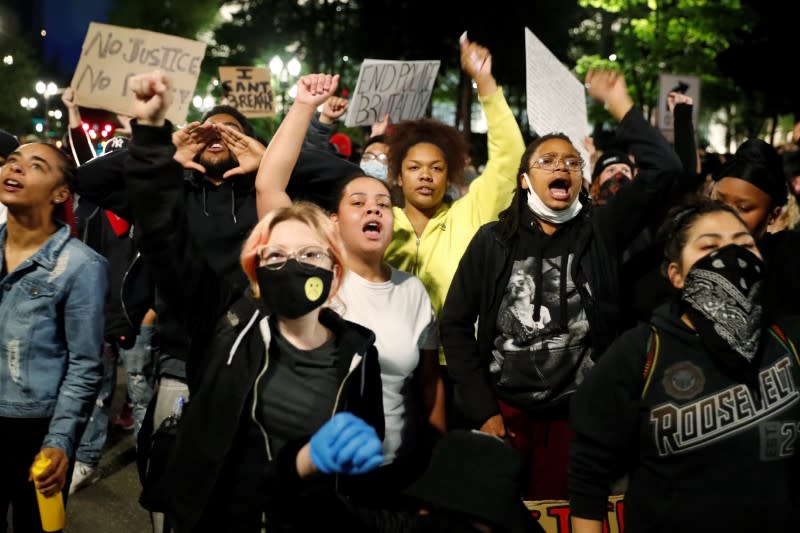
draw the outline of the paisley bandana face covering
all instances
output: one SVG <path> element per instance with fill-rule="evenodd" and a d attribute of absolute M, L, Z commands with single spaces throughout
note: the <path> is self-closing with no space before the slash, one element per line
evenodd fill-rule
<path fill-rule="evenodd" d="M 758 350 L 763 326 L 761 299 L 765 266 L 759 258 L 741 246 L 731 244 L 715 251 L 698 260 L 689 271 L 680 299 L 686 306 L 686 313 L 707 347 L 724 365 L 734 369 L 746 368 L 752 364 Z"/>

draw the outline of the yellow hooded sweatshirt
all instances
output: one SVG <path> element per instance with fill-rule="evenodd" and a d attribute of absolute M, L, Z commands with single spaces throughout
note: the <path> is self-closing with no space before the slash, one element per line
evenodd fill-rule
<path fill-rule="evenodd" d="M 491 96 L 479 99 L 486 115 L 488 127 L 488 159 L 484 172 L 471 183 L 468 193 L 451 204 L 443 203 L 426 225 L 421 236 L 417 237 L 411 223 L 401 208 L 393 207 L 394 221 L 393 238 L 385 254 L 386 261 L 397 269 L 413 274 L 421 280 L 428 292 L 437 316 L 441 311 L 450 285 L 461 258 L 477 230 L 483 225 L 497 219 L 499 213 L 509 205 L 516 187 L 518 166 L 525 147 L 519 127 L 504 97 L 503 90 L 499 88 Z"/>

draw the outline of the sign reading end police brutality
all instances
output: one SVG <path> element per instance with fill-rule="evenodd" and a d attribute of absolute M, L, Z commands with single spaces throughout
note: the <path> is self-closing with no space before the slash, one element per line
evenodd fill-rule
<path fill-rule="evenodd" d="M 380 121 L 387 113 L 393 122 L 418 119 L 424 116 L 433 88 L 441 61 L 393 61 L 365 59 L 361 67 L 355 90 L 351 99 L 348 114 L 345 121 L 346 126 L 369 126 Z"/>
<path fill-rule="evenodd" d="M 262 67 L 219 67 L 220 80 L 224 88 L 228 93 L 228 102 L 245 116 L 249 118 L 267 117 L 275 115 L 274 102 L 269 70 Z"/>
<path fill-rule="evenodd" d="M 132 116 L 132 97 L 127 86 L 129 77 L 158 69 L 167 74 L 172 82 L 174 99 L 166 117 L 176 125 L 185 122 L 197 81 L 206 47 L 205 43 L 159 33 L 91 22 L 82 49 L 79 62 L 70 85 L 76 93 L 76 103 L 83 106 L 101 109 Z"/>

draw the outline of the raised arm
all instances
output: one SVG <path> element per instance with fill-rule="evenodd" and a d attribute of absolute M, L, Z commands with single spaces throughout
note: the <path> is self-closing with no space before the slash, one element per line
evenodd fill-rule
<path fill-rule="evenodd" d="M 515 190 L 519 161 L 525 149 L 523 138 L 516 120 L 492 74 L 492 57 L 488 49 L 469 41 L 464 34 L 460 40 L 462 69 L 473 79 L 477 86 L 479 99 L 485 113 L 488 127 L 487 136 L 488 158 L 484 172 L 472 182 L 468 193 L 453 204 L 455 223 L 462 225 L 472 225 L 475 230 L 481 225 L 496 219 L 500 211 L 507 207 Z"/>
<path fill-rule="evenodd" d="M 305 136 L 305 143 L 318 148 L 326 150 L 334 150 L 329 141 L 332 134 L 336 131 L 337 120 L 345 114 L 348 108 L 349 103 L 346 98 L 334 96 L 330 96 L 323 105 L 321 112 L 313 114 L 309 127 Z"/>
<path fill-rule="evenodd" d="M 617 254 L 621 252 L 657 214 L 659 205 L 682 172 L 681 162 L 662 134 L 645 119 L 641 111 L 635 107 L 628 93 L 624 78 L 620 72 L 601 70 L 591 70 L 587 75 L 586 81 L 589 94 L 604 104 L 610 113 L 619 123 L 616 133 L 619 144 L 634 156 L 638 169 L 637 176 L 629 186 L 623 188 L 602 207 L 597 208 L 595 217 L 601 233 Z"/>
<path fill-rule="evenodd" d="M 81 165 L 91 160 L 96 157 L 96 153 L 89 137 L 82 127 L 81 121 L 81 117 L 78 105 L 75 103 L 74 92 L 71 87 L 67 87 L 62 95 L 62 101 L 67 109 L 68 115 L 68 136 L 73 157 L 77 165 Z"/>
<path fill-rule="evenodd" d="M 171 141 L 171 125 L 164 118 L 172 98 L 171 81 L 162 72 L 156 72 L 130 77 L 129 86 L 135 98 L 133 132 L 129 158 L 125 165 L 125 178 L 136 228 L 135 235 L 136 243 L 154 279 L 160 295 L 171 311 L 189 325 L 190 331 L 203 335 L 210 335 L 213 321 L 235 295 L 213 272 L 191 236 L 184 207 L 183 168 L 174 158 L 175 148 Z"/>
<path fill-rule="evenodd" d="M 257 210 L 259 219 L 275 208 L 289 205 L 291 201 L 286 191 L 290 176 L 299 156 L 310 121 L 317 107 L 324 102 L 337 88 L 339 75 L 312 74 L 303 77 L 297 82 L 298 93 L 293 104 L 263 155 L 256 179 Z"/>

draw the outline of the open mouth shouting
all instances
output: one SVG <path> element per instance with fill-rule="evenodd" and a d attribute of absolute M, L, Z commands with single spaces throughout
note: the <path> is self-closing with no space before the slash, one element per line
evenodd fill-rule
<path fill-rule="evenodd" d="M 24 187 L 20 182 L 12 178 L 8 178 L 3 181 L 3 189 L 7 191 L 12 192 L 23 189 Z"/>
<path fill-rule="evenodd" d="M 569 201 L 570 193 L 570 189 L 572 184 L 570 179 L 566 177 L 559 177 L 550 182 L 548 188 L 550 196 L 553 200 L 562 201 Z"/>
<path fill-rule="evenodd" d="M 227 150 L 223 143 L 219 140 L 215 140 L 207 145 L 205 151 L 212 153 L 221 153 Z"/>
<path fill-rule="evenodd" d="M 363 225 L 362 230 L 364 234 L 368 239 L 372 240 L 376 240 L 380 239 L 382 232 L 382 222 L 375 220 L 370 220 Z"/>

